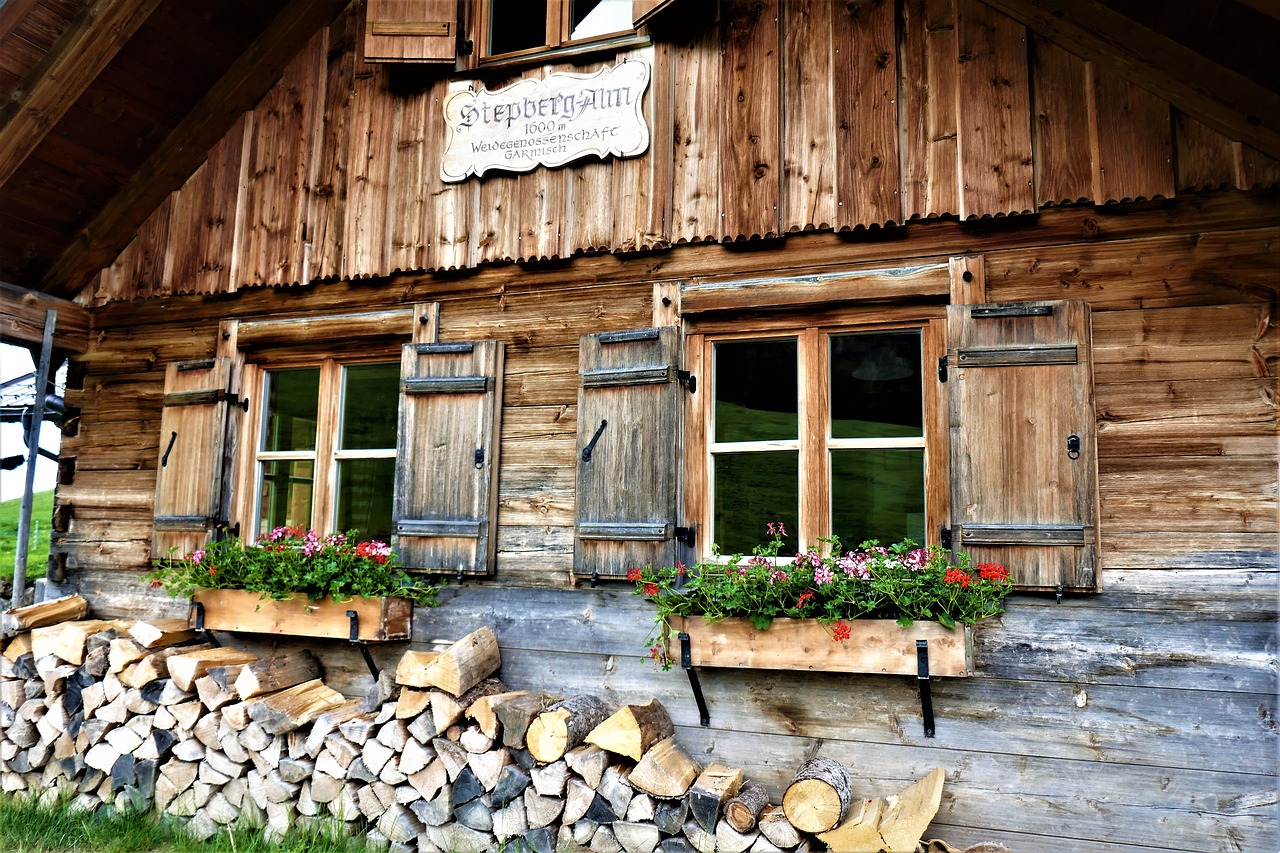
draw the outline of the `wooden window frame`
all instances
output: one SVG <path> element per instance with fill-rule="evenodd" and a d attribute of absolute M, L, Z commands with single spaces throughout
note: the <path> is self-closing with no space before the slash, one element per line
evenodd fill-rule
<path fill-rule="evenodd" d="M 828 356 L 830 335 L 919 329 L 921 337 L 925 473 L 924 491 L 926 544 L 940 544 L 940 529 L 949 519 L 949 450 L 946 391 L 929 370 L 946 353 L 946 323 L 940 312 L 903 311 L 902 319 L 860 317 L 858 312 L 829 312 L 800 319 L 774 318 L 742 324 L 740 332 L 731 320 L 711 323 L 686 335 L 685 344 L 689 368 L 704 377 L 705 392 L 690 396 L 686 403 L 685 510 L 703 532 L 697 544 L 698 559 L 709 559 L 715 538 L 713 465 L 714 391 L 714 345 L 719 342 L 776 339 L 797 339 L 798 433 L 795 443 L 799 454 L 799 528 L 791 542 L 798 548 L 819 547 L 819 539 L 831 536 L 831 451 L 847 441 L 830 437 Z"/>
<path fill-rule="evenodd" d="M 634 23 L 623 30 L 575 40 L 569 38 L 569 0 L 548 0 L 548 12 L 543 44 L 522 50 L 495 54 L 488 52 L 492 32 L 493 0 L 476 0 L 471 6 L 475 47 L 476 67 L 495 67 L 545 61 L 592 52 L 624 49 L 649 44 L 649 37 L 640 35 Z"/>
<path fill-rule="evenodd" d="M 396 451 L 343 451 L 336 448 L 341 417 L 343 369 L 352 364 L 399 363 L 398 344 L 362 353 L 358 356 L 309 354 L 303 353 L 285 358 L 270 358 L 244 364 L 241 380 L 242 396 L 249 405 L 240 434 L 242 451 L 236 454 L 235 497 L 232 520 L 238 523 L 246 539 L 255 539 L 268 531 L 257 531 L 260 510 L 261 462 L 313 459 L 313 486 L 309 528 L 324 533 L 332 533 L 337 509 L 337 463 L 345 458 L 396 458 Z M 315 451 L 261 451 L 262 433 L 265 426 L 267 374 L 272 371 L 310 367 L 320 367 Z"/>

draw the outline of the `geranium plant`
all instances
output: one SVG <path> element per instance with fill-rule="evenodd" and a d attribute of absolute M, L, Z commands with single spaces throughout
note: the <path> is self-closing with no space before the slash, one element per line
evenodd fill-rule
<path fill-rule="evenodd" d="M 359 541 L 357 530 L 323 536 L 314 531 L 279 526 L 253 543 L 234 538 L 215 541 L 180 558 L 172 554 L 157 563 L 155 571 L 148 576 L 153 587 L 162 587 L 174 597 L 189 597 L 195 589 L 235 589 L 261 593 L 264 599 L 284 600 L 300 594 L 314 602 L 329 595 L 335 602 L 357 597 L 399 596 L 423 606 L 436 606 L 439 587 L 402 571 L 389 544 L 378 541 Z"/>
<path fill-rule="evenodd" d="M 734 617 L 749 619 L 757 629 L 766 630 L 774 618 L 810 618 L 829 624 L 833 640 L 840 642 L 850 638 L 849 619 L 893 619 L 906 628 L 916 620 L 934 620 L 951 629 L 960 623 L 972 623 L 1003 612 L 1003 600 L 1013 588 L 1013 578 L 1004 565 L 993 563 L 973 563 L 968 555 L 935 546 L 921 547 L 909 539 L 884 547 L 876 541 L 863 542 L 856 550 L 843 551 L 838 538 L 822 539 L 823 550 L 810 549 L 789 559 L 779 557 L 787 534 L 782 524 L 768 524 L 769 541 L 755 547 L 750 555 L 721 556 L 714 548 L 712 559 L 689 566 L 635 568 L 627 576 L 636 585 L 635 592 L 655 603 L 658 642 L 651 646 L 648 654 L 666 667 L 664 635 L 670 616 L 701 616 L 711 621 Z"/>

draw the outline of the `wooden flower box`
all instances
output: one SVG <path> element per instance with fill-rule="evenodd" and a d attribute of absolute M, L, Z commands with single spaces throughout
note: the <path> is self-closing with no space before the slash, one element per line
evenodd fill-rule
<path fill-rule="evenodd" d="M 327 597 L 313 603 L 300 594 L 289 600 L 262 599 L 260 593 L 226 589 L 200 589 L 193 594 L 190 624 L 197 628 L 201 615 L 195 604 L 201 605 L 204 630 L 268 633 L 350 640 L 351 624 L 347 611 L 356 611 L 358 632 L 356 639 L 367 643 L 411 639 L 412 600 L 397 597 L 367 598 L 356 597 L 338 603 Z"/>
<path fill-rule="evenodd" d="M 928 671 L 931 676 L 967 677 L 973 675 L 972 628 L 963 624 L 951 630 L 935 622 L 917 622 L 905 629 L 892 620 L 850 620 L 843 623 L 850 631 L 849 638 L 837 641 L 834 637 L 835 626 L 808 619 L 775 619 L 767 630 L 759 630 L 747 619 L 733 618 L 710 622 L 701 617 L 672 617 L 667 645 L 668 658 L 678 663 L 681 659 L 680 633 L 689 634 L 691 665 L 696 666 L 907 675 L 918 674 L 917 640 L 928 642 Z"/>

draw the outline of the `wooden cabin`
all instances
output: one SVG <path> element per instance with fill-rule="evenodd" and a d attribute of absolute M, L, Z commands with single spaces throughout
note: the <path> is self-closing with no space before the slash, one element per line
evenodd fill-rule
<path fill-rule="evenodd" d="M 49 586 L 84 594 L 96 614 L 138 617 L 186 613 L 139 579 L 154 560 L 233 529 L 252 537 L 280 524 L 391 535 L 405 564 L 447 577 L 443 607 L 414 614 L 414 642 L 373 648 L 380 665 L 488 624 L 498 635 L 508 685 L 666 704 L 690 752 L 738 767 L 777 794 L 803 759 L 821 753 L 852 767 L 864 796 L 889 794 L 941 765 L 947 786 L 930 834 L 959 845 L 996 840 L 1017 851 L 1273 851 L 1280 842 L 1277 796 L 1277 376 L 1280 369 L 1280 83 L 1270 49 L 1280 42 L 1280 14 L 1267 2 L 1157 4 L 1027 0 L 647 0 L 535 4 L 484 0 L 392 0 L 190 3 L 179 0 L 8 0 L 0 15 L 0 273 L 5 341 L 38 342 L 45 309 L 57 309 L 57 351 L 70 357 Z M 626 569 L 746 548 L 782 519 L 801 548 L 828 536 L 939 541 L 1009 565 L 1020 585 L 1002 615 L 974 627 L 975 677 L 932 681 L 936 736 L 925 738 L 915 677 L 705 667 L 706 727 L 682 670 L 656 671 L 644 652 L 653 612 L 625 580 Z M 309 642 L 343 692 L 362 694 L 370 676 L 350 646 Z M 288 638 L 238 639 L 287 649 Z"/>

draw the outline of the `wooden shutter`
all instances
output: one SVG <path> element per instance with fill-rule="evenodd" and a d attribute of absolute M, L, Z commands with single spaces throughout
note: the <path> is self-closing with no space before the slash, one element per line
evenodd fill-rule
<path fill-rule="evenodd" d="M 632 0 L 632 14 L 633 26 L 638 28 L 649 23 L 658 15 L 683 2 L 683 0 Z"/>
<path fill-rule="evenodd" d="M 223 521 L 223 488 L 226 465 L 228 398 L 232 360 L 226 356 L 209 359 L 168 364 L 166 371 L 154 510 L 152 558 L 167 558 L 171 547 L 179 557 L 209 541 L 216 526 Z"/>
<path fill-rule="evenodd" d="M 367 0 L 364 34 L 364 57 L 366 62 L 453 63 L 456 59 L 458 8 L 458 0 Z"/>
<path fill-rule="evenodd" d="M 453 573 L 486 574 L 492 572 L 495 543 L 493 525 L 496 509 L 503 345 L 493 341 L 468 343 L 408 344 L 403 347 L 394 511 L 398 553 L 402 563 L 410 568 Z"/>
<path fill-rule="evenodd" d="M 947 375 L 951 445 L 951 511 L 953 544 L 978 560 L 1005 563 L 1022 589 L 1098 589 L 1097 471 L 1089 306 L 1083 300 L 976 305 L 949 306 Z"/>
<path fill-rule="evenodd" d="M 574 573 L 581 576 L 624 576 L 631 567 L 674 565 L 677 558 L 677 521 L 680 438 L 681 385 L 678 373 L 679 333 L 674 326 L 633 331 L 585 335 L 580 342 L 580 385 L 577 423 Z"/>

